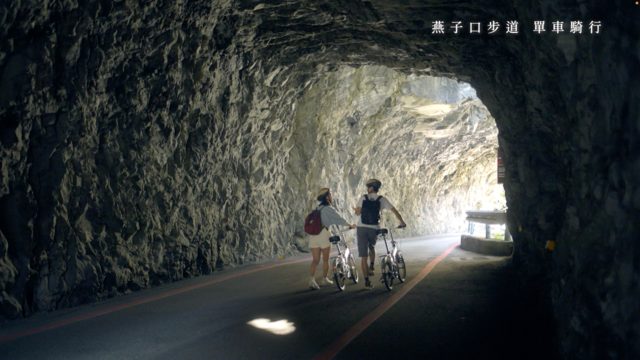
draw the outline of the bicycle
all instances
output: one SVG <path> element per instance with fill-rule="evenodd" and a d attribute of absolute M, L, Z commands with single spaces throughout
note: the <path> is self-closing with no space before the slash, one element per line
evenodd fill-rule
<path fill-rule="evenodd" d="M 333 271 L 334 280 L 339 290 L 344 291 L 347 279 L 351 279 L 354 283 L 358 283 L 359 278 L 354 258 L 344 238 L 344 233 L 342 229 L 340 229 L 340 235 L 330 237 L 329 239 L 332 244 L 335 244 L 338 251 L 338 255 L 330 258 Z M 344 252 L 341 251 L 340 247 L 341 243 L 345 248 Z"/>
<path fill-rule="evenodd" d="M 385 283 L 388 290 L 393 290 L 393 282 L 396 277 L 401 283 L 404 283 L 406 276 L 406 265 L 401 251 L 397 248 L 397 244 L 393 237 L 393 230 L 407 227 L 405 226 L 400 226 L 389 231 L 386 229 L 380 229 L 376 231 L 376 235 L 382 235 L 387 252 L 387 254 L 379 256 L 381 268 L 381 277 L 380 281 Z M 386 234 L 389 233 L 391 238 L 392 248 L 390 252 L 386 239 Z"/>

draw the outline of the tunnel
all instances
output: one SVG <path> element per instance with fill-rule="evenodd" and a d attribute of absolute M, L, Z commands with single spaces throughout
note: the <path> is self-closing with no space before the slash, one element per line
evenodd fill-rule
<path fill-rule="evenodd" d="M 346 217 L 369 178 L 379 178 L 408 224 L 403 236 L 465 232 L 464 210 L 507 208 L 507 226 L 513 238 L 518 295 L 554 320 L 558 351 L 566 359 L 634 359 L 640 357 L 640 142 L 640 28 L 640 6 L 634 1 L 460 1 L 156 0 L 44 1 L 12 0 L 0 3 L 0 297 L 3 324 L 253 263 L 307 252 L 303 220 L 315 204 L 315 192 L 328 185 L 336 195 L 338 211 Z M 496 185 L 496 151 L 499 146 L 505 165 L 504 185 Z"/>

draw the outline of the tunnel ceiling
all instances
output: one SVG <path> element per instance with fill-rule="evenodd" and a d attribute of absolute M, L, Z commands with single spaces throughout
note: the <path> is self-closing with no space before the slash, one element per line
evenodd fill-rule
<path fill-rule="evenodd" d="M 299 219 L 311 208 L 314 186 L 336 186 L 346 210 L 365 176 L 384 177 L 402 212 L 427 214 L 438 221 L 410 221 L 412 234 L 446 231 L 453 209 L 463 209 L 473 196 L 452 185 L 445 195 L 442 186 L 472 179 L 465 152 L 482 152 L 489 159 L 488 141 L 479 141 L 485 127 L 471 131 L 469 125 L 438 113 L 482 106 L 476 100 L 449 102 L 423 95 L 430 87 L 410 87 L 425 76 L 444 77 L 470 84 L 496 123 L 507 166 L 505 187 L 509 228 L 514 235 L 515 259 L 523 284 L 557 320 L 561 351 L 582 358 L 627 358 L 640 352 L 639 308 L 628 306 L 640 297 L 637 228 L 640 205 L 638 143 L 638 99 L 639 13 L 630 11 L 626 2 L 568 1 L 498 1 L 489 3 L 437 1 L 65 1 L 49 2 L 24 0 L 0 3 L 0 151 L 2 158 L 0 190 L 0 286 L 2 318 L 12 319 L 72 306 L 270 256 L 291 254 L 302 246 Z M 520 34 L 431 34 L 432 21 L 490 22 L 520 21 Z M 534 34 L 530 28 L 535 21 L 603 21 L 602 34 Z M 366 150 L 389 160 L 367 167 Z M 556 240 L 556 251 L 544 250 L 547 240 Z M 394 156 L 394 146 L 402 147 L 403 159 Z M 429 179 L 399 176 L 407 172 Z"/>

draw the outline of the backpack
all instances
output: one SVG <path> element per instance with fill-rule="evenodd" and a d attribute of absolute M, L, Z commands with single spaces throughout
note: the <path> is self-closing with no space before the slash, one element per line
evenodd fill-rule
<path fill-rule="evenodd" d="M 319 235 L 322 230 L 323 226 L 321 220 L 321 211 L 316 208 L 306 217 L 304 226 L 304 230 L 307 234 L 314 235 Z"/>
<path fill-rule="evenodd" d="M 361 220 L 363 224 L 370 225 L 378 225 L 380 216 L 380 200 L 383 196 L 379 196 L 376 200 L 369 200 L 368 196 L 364 194 L 365 198 L 362 203 L 361 212 Z"/>

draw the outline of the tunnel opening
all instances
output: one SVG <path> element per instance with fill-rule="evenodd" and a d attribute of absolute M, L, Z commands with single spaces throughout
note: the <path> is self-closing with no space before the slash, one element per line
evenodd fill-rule
<path fill-rule="evenodd" d="M 505 208 L 504 192 L 496 182 L 496 150 L 498 146 L 498 132 L 495 121 L 469 84 L 450 79 L 404 74 L 383 66 L 363 66 L 358 68 L 341 67 L 321 77 L 301 95 L 295 106 L 294 121 L 301 126 L 292 133 L 294 145 L 290 150 L 287 179 L 298 179 L 300 186 L 292 189 L 292 196 L 307 193 L 306 210 L 315 207 L 314 189 L 330 187 L 339 203 L 338 211 L 348 219 L 353 217 L 350 207 L 366 189 L 364 183 L 370 178 L 379 178 L 385 183 L 380 193 L 392 199 L 408 225 L 405 235 L 416 235 L 466 231 L 465 210 L 496 210 Z M 300 236 L 295 244 L 297 248 L 305 249 L 306 238 Z M 301 164 L 308 164 L 314 168 L 309 171 Z M 393 223 L 393 216 L 382 219 Z"/>

